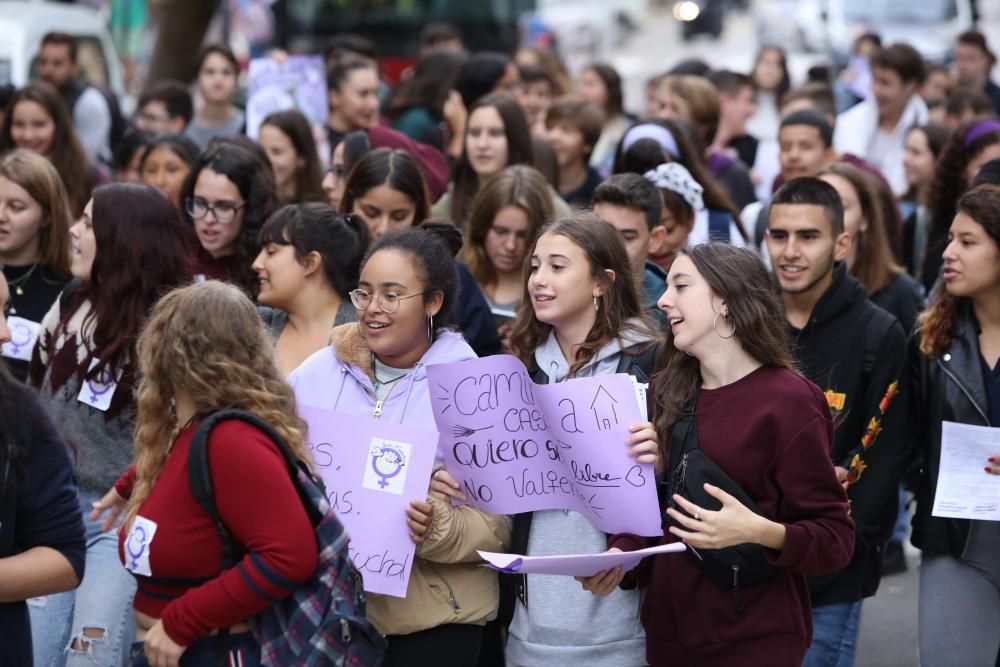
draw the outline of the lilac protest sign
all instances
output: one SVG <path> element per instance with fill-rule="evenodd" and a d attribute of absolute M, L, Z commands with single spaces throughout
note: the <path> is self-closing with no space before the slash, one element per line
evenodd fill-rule
<path fill-rule="evenodd" d="M 411 500 L 425 500 L 437 449 L 438 436 L 436 432 L 299 404 L 298 411 L 308 424 L 308 444 L 318 470 L 325 484 L 330 503 L 350 535 L 350 557 L 363 576 L 365 591 L 405 598 L 415 550 L 404 513 Z"/>
<path fill-rule="evenodd" d="M 630 533 L 646 536 L 662 535 L 653 466 L 637 463 L 628 454 L 629 425 L 644 421 L 638 404 L 636 382 L 625 374 L 576 379 L 552 385 L 534 385 L 521 361 L 506 354 L 470 361 L 428 367 L 431 397 L 447 468 L 459 482 L 471 505 L 502 515 L 546 509 L 568 509 L 583 513 L 598 529 L 608 533 Z"/>
<path fill-rule="evenodd" d="M 327 121 L 328 103 L 325 68 L 322 56 L 290 56 L 282 63 L 271 57 L 251 59 L 248 72 L 248 94 L 246 112 L 246 134 L 257 140 L 262 120 L 272 113 L 288 109 L 298 109 L 307 117 L 314 128 L 322 128 Z"/>

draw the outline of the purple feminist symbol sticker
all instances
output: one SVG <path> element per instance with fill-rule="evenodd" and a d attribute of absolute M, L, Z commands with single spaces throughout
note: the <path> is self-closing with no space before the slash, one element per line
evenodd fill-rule
<path fill-rule="evenodd" d="M 99 397 L 104 395 L 114 388 L 114 378 L 110 368 L 106 367 L 98 376 L 95 380 L 87 380 L 86 385 L 91 394 L 90 400 L 93 404 L 98 401 Z"/>
<path fill-rule="evenodd" d="M 372 458 L 372 468 L 376 475 L 381 478 L 378 484 L 383 489 L 388 486 L 390 482 L 388 480 L 398 475 L 402 470 L 405 464 L 403 453 L 395 448 L 387 446 L 383 446 L 373 453 Z M 380 468 L 381 461 L 387 468 L 392 468 L 387 471 Z"/>
<path fill-rule="evenodd" d="M 135 571 L 138 567 L 138 562 L 145 552 L 147 545 L 147 535 L 144 527 L 136 525 L 126 543 L 126 547 L 131 560 L 131 565 L 130 570 Z M 134 550 L 133 546 L 136 542 L 138 545 L 138 551 Z"/>
<path fill-rule="evenodd" d="M 33 337 L 31 328 L 24 324 L 19 323 L 11 323 L 10 330 L 12 339 L 8 342 L 11 346 L 11 353 L 18 356 L 22 347 L 30 344 Z"/>

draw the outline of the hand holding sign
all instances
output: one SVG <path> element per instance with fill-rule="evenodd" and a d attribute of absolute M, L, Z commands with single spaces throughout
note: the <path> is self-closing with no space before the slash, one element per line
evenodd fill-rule
<path fill-rule="evenodd" d="M 457 499 L 459 490 L 472 505 L 494 513 L 508 514 L 545 509 L 571 509 L 583 513 L 597 528 L 609 533 L 624 532 L 648 536 L 662 536 L 653 465 L 659 460 L 654 428 L 642 418 L 632 377 L 623 374 L 571 380 L 553 385 L 535 385 L 521 362 L 512 356 L 499 355 L 477 360 L 428 367 L 432 404 L 451 481 L 439 474 L 430 491 Z"/>
<path fill-rule="evenodd" d="M 436 454 L 438 436 L 436 432 L 308 406 L 299 405 L 298 412 L 308 422 L 309 446 L 317 468 L 325 483 L 329 500 L 351 537 L 350 557 L 362 574 L 366 591 L 401 597 L 405 597 L 416 544 L 422 542 L 432 519 L 431 505 L 425 503 L 430 475 Z"/>

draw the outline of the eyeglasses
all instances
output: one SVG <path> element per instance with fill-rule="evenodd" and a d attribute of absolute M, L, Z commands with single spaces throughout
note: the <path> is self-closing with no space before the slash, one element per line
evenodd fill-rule
<path fill-rule="evenodd" d="M 423 295 L 426 291 L 402 297 L 392 292 L 382 294 L 374 295 L 362 289 L 358 288 L 349 293 L 352 304 L 359 310 L 366 310 L 369 306 L 373 298 L 376 297 L 379 308 L 385 313 L 392 314 L 398 311 L 400 302 L 404 300 Z"/>
<path fill-rule="evenodd" d="M 221 224 L 230 224 L 234 219 L 239 210 L 246 206 L 246 202 L 239 204 L 227 201 L 219 201 L 209 204 L 205 199 L 198 197 L 186 199 L 185 204 L 186 210 L 192 218 L 198 220 L 202 219 L 211 211 L 215 221 Z"/>

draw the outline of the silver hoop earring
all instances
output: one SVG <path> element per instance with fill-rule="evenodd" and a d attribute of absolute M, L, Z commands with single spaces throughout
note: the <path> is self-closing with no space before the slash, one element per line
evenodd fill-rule
<path fill-rule="evenodd" d="M 735 324 L 731 324 L 732 328 L 732 332 L 728 336 L 724 336 L 718 332 L 717 325 L 718 318 L 722 315 L 722 311 L 718 312 L 713 320 L 713 329 L 718 336 L 725 340 L 731 339 L 734 335 L 735 337 L 736 329 Z"/>
<path fill-rule="evenodd" d="M 427 325 L 427 333 L 429 341 L 433 342 L 434 339 L 433 334 L 434 329 L 433 322 L 433 316 L 428 314 Z"/>
<path fill-rule="evenodd" d="M 595 296 L 594 295 L 593 300 L 595 311 L 599 312 L 600 308 L 600 306 L 599 297 Z"/>

